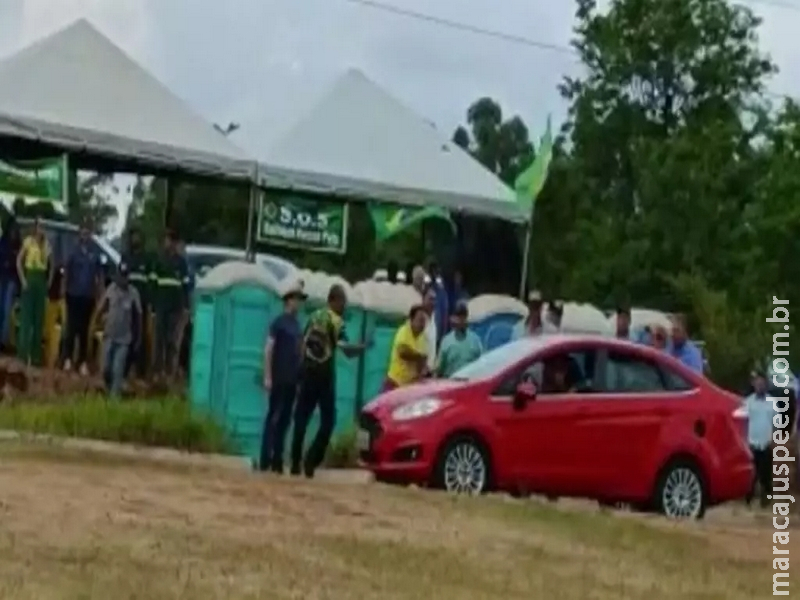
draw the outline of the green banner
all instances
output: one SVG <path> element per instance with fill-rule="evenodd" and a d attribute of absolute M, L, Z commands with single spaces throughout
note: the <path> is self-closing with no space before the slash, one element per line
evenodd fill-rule
<path fill-rule="evenodd" d="M 346 202 L 322 197 L 300 195 L 287 192 L 263 192 L 261 196 L 257 237 L 258 242 L 295 247 L 315 251 L 345 254 L 346 250 L 348 223 L 348 207 Z"/>
<path fill-rule="evenodd" d="M 0 194 L 11 196 L 9 201 L 13 203 L 16 198 L 21 198 L 28 203 L 39 201 L 63 202 L 67 177 L 67 160 L 65 155 L 61 157 L 26 161 L 6 161 L 0 160 Z"/>
<path fill-rule="evenodd" d="M 416 224 L 429 219 L 445 220 L 454 231 L 455 226 L 451 219 L 448 211 L 438 206 L 416 207 L 401 207 L 394 205 L 371 203 L 368 208 L 375 228 L 377 242 L 381 242 L 403 231 Z"/>

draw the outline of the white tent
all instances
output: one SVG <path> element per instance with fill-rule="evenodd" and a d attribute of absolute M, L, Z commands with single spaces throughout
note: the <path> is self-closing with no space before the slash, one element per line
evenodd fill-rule
<path fill-rule="evenodd" d="M 65 28 L 0 61 L 0 134 L 47 143 L 75 152 L 85 151 L 117 160 L 164 168 L 175 168 L 196 173 L 246 179 L 255 176 L 255 161 L 250 158 L 86 21 L 80 20 Z"/>
<path fill-rule="evenodd" d="M 358 71 L 351 70 L 341 77 L 308 116 L 295 125 L 272 149 L 267 158 L 267 164 L 259 169 L 262 183 L 269 186 L 411 205 L 435 204 L 451 210 L 495 217 L 516 222 L 526 222 L 530 216 L 517 204 L 513 191 L 442 133 Z"/>

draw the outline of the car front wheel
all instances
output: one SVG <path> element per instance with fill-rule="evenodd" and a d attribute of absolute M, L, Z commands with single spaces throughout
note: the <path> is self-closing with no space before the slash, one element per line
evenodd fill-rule
<path fill-rule="evenodd" d="M 479 442 L 471 437 L 457 437 L 447 443 L 441 453 L 437 464 L 436 479 L 437 487 L 453 493 L 475 495 L 480 494 L 488 490 L 489 485 L 490 467 L 487 453 Z"/>
<path fill-rule="evenodd" d="M 664 468 L 658 480 L 655 492 L 655 504 L 659 512 L 671 519 L 700 519 L 705 515 L 707 499 L 707 492 L 703 478 L 696 466 L 689 461 L 674 461 Z"/>

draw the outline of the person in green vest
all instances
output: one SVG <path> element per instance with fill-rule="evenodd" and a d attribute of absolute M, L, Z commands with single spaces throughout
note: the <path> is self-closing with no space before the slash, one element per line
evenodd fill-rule
<path fill-rule="evenodd" d="M 25 364 L 42 366 L 42 354 L 44 317 L 48 290 L 52 281 L 53 272 L 50 247 L 38 216 L 34 221 L 32 233 L 25 238 L 17 258 L 17 268 L 20 284 L 20 304 L 19 335 L 17 339 L 17 350 L 18 356 Z"/>
<path fill-rule="evenodd" d="M 135 366 L 138 377 L 146 378 L 149 371 L 149 362 L 150 356 L 149 349 L 145 341 L 156 285 L 157 277 L 155 271 L 155 262 L 150 253 L 146 252 L 143 234 L 139 228 L 134 226 L 128 231 L 128 241 L 126 251 L 122 258 L 122 263 L 128 266 L 129 272 L 128 279 L 139 295 L 141 307 L 141 326 L 133 331 L 141 331 L 142 339 L 134 339 L 128 353 L 126 369 L 126 377 L 129 373 L 131 368 Z"/>
<path fill-rule="evenodd" d="M 154 375 L 158 378 L 170 379 L 174 376 L 179 327 L 189 306 L 189 293 L 190 279 L 186 260 L 178 251 L 177 236 L 174 231 L 168 229 L 164 241 L 164 249 L 155 264 L 156 288 L 154 303 L 155 311 L 155 342 Z"/>

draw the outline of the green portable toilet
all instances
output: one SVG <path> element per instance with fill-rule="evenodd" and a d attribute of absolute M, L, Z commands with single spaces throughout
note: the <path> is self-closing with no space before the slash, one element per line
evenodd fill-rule
<path fill-rule="evenodd" d="M 263 388 L 263 352 L 269 324 L 282 309 L 280 284 L 270 271 L 257 264 L 233 261 L 219 264 L 197 281 L 193 299 L 193 334 L 190 367 L 190 400 L 193 408 L 213 414 L 227 429 L 238 451 L 246 456 L 256 456 L 260 445 L 266 401 Z"/>

